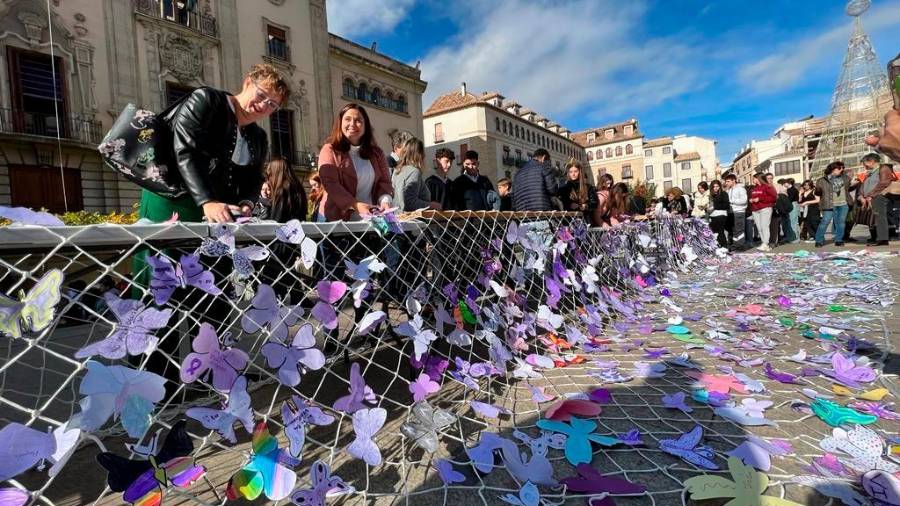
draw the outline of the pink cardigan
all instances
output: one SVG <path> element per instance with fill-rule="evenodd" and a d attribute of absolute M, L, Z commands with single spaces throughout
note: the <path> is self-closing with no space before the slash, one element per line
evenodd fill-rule
<path fill-rule="evenodd" d="M 318 160 L 319 166 L 319 175 L 327 197 L 324 203 L 324 213 L 327 221 L 348 220 L 356 209 L 357 176 L 349 153 L 337 151 L 329 144 L 325 144 L 320 151 Z M 371 194 L 376 201 L 383 195 L 393 195 L 393 189 L 386 159 L 383 153 L 379 148 L 375 147 L 369 160 L 373 167 L 375 174 L 375 181 Z"/>

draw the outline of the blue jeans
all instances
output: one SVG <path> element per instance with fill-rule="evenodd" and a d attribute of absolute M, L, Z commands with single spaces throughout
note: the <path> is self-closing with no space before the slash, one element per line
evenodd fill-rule
<path fill-rule="evenodd" d="M 847 205 L 839 205 L 829 210 L 823 210 L 822 218 L 817 229 L 815 237 L 816 243 L 824 243 L 826 230 L 830 221 L 834 221 L 833 234 L 834 242 L 843 242 L 845 223 L 849 209 Z"/>
<path fill-rule="evenodd" d="M 791 216 L 789 215 L 785 215 L 780 217 L 781 221 L 781 228 L 785 236 L 784 243 L 790 243 L 797 240 L 798 238 L 792 227 Z"/>

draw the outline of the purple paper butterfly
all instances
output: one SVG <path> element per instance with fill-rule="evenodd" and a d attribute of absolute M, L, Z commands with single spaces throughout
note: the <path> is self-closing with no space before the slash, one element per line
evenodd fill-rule
<path fill-rule="evenodd" d="M 9 487 L 0 488 L 0 504 L 7 506 L 23 506 L 30 500 L 30 494 L 26 491 L 20 489 Z"/>
<path fill-rule="evenodd" d="M 410 383 L 409 388 L 415 403 L 423 400 L 429 395 L 437 392 L 440 388 L 440 384 L 430 378 L 425 372 L 420 374 L 416 380 Z"/>
<path fill-rule="evenodd" d="M 645 445 L 641 438 L 641 432 L 637 429 L 633 429 L 618 436 L 619 441 L 624 444 L 630 446 L 638 446 Z"/>
<path fill-rule="evenodd" d="M 0 481 L 4 481 L 15 477 L 21 473 L 30 469 L 46 459 L 51 458 L 56 451 L 56 442 L 52 434 L 37 430 L 18 423 L 11 423 L 0 429 Z"/>
<path fill-rule="evenodd" d="M 479 401 L 471 401 L 470 405 L 473 409 L 480 417 L 498 419 L 501 413 L 506 414 L 512 414 L 508 409 Z"/>
<path fill-rule="evenodd" d="M 703 435 L 703 431 L 702 426 L 696 425 L 692 430 L 682 435 L 676 440 L 666 439 L 660 440 L 659 445 L 661 450 L 681 458 L 686 461 L 701 467 L 712 470 L 716 470 L 720 467 L 711 460 L 715 457 L 712 449 L 703 445 L 699 445 Z"/>
<path fill-rule="evenodd" d="M 254 416 L 251 403 L 251 397 L 247 390 L 247 379 L 243 376 L 239 376 L 230 387 L 227 402 L 223 410 L 203 407 L 192 407 L 186 410 L 185 414 L 189 417 L 199 421 L 205 428 L 214 430 L 219 433 L 222 438 L 233 444 L 237 442 L 236 436 L 233 426 L 236 421 L 240 421 L 248 433 L 252 433 L 254 426 Z"/>
<path fill-rule="evenodd" d="M 426 374 L 434 381 L 439 381 L 449 364 L 448 360 L 441 357 L 428 354 L 426 354 L 419 360 L 417 360 L 414 355 L 410 355 L 410 363 L 414 369 L 418 370 L 423 369 Z"/>
<path fill-rule="evenodd" d="M 337 314 L 334 305 L 347 292 L 347 286 L 344 282 L 338 281 L 323 281 L 318 283 L 316 288 L 319 300 L 313 308 L 311 313 L 314 318 L 320 322 L 326 328 L 332 330 L 338 327 L 338 323 Z"/>
<path fill-rule="evenodd" d="M 290 442 L 289 453 L 296 458 L 300 458 L 305 441 L 306 427 L 310 425 L 324 426 L 329 425 L 334 421 L 334 417 L 324 412 L 321 408 L 311 405 L 304 398 L 292 394 L 292 399 L 283 403 L 281 411 L 286 434 Z"/>
<path fill-rule="evenodd" d="M 111 334 L 101 341 L 85 346 L 75 353 L 75 358 L 86 358 L 97 354 L 109 359 L 119 359 L 129 355 L 138 355 L 151 352 L 156 346 L 159 339 L 153 335 L 153 331 L 164 328 L 167 324 L 172 314 L 172 309 L 159 310 L 152 308 L 148 308 L 138 300 L 120 299 L 112 291 L 104 293 L 104 299 L 117 320 L 115 327 Z"/>
<path fill-rule="evenodd" d="M 837 381 L 851 388 L 861 388 L 860 382 L 867 383 L 875 380 L 878 374 L 870 367 L 866 365 L 862 366 L 857 366 L 854 361 L 846 357 L 839 352 L 835 352 L 832 356 L 832 371 L 825 371 L 825 374 L 831 377 Z"/>
<path fill-rule="evenodd" d="M 329 467 L 322 460 L 318 460 L 312 464 L 311 473 L 312 488 L 308 489 L 299 489 L 292 493 L 290 498 L 292 503 L 299 506 L 325 506 L 327 497 L 347 494 L 355 491 L 353 487 L 346 484 L 342 478 L 335 475 L 331 475 Z"/>
<path fill-rule="evenodd" d="M 465 476 L 461 473 L 455 470 L 452 463 L 445 459 L 435 459 L 433 466 L 437 471 L 442 481 L 445 485 L 449 485 L 457 483 L 461 483 L 465 481 Z"/>
<path fill-rule="evenodd" d="M 246 367 L 249 360 L 248 356 L 244 351 L 233 348 L 222 348 L 214 328 L 209 323 L 202 323 L 192 345 L 194 352 L 189 354 L 181 365 L 180 378 L 184 383 L 191 383 L 210 373 L 212 377 L 212 386 L 218 391 L 227 393 L 238 377 L 238 373 Z"/>
<path fill-rule="evenodd" d="M 900 420 L 900 414 L 894 411 L 893 410 L 893 404 L 886 404 L 878 402 L 864 401 L 849 403 L 848 407 L 873 415 L 885 420 Z"/>
<path fill-rule="evenodd" d="M 383 426 L 386 420 L 387 413 L 385 409 L 381 408 L 372 408 L 368 409 L 361 409 L 353 413 L 353 427 L 356 437 L 347 448 L 348 453 L 366 462 L 368 465 L 373 466 L 380 464 L 382 459 L 381 452 L 379 448 L 372 438 Z"/>
<path fill-rule="evenodd" d="M 772 367 L 771 363 L 766 362 L 764 366 L 764 372 L 767 377 L 774 380 L 787 384 L 801 384 L 797 381 L 797 377 L 791 374 L 777 371 Z"/>
<path fill-rule="evenodd" d="M 292 387 L 299 384 L 303 373 L 309 370 L 319 370 L 325 365 L 325 355 L 315 347 L 316 343 L 311 324 L 305 324 L 297 331 L 290 346 L 281 343 L 269 342 L 262 346 L 261 352 L 266 359 L 267 366 L 271 368 L 278 368 L 278 379 L 283 385 Z"/>
<path fill-rule="evenodd" d="M 685 403 L 686 396 L 685 392 L 681 391 L 666 395 L 661 398 L 663 403 L 666 408 L 675 409 L 679 409 L 685 413 L 689 413 L 693 411 L 693 409 Z"/>
<path fill-rule="evenodd" d="M 150 284 L 150 290 L 157 305 L 164 305 L 171 297 L 177 288 L 195 287 L 214 296 L 222 293 L 221 289 L 215 286 L 215 281 L 213 273 L 203 267 L 199 260 L 199 255 L 182 255 L 178 264 L 174 265 L 168 258 L 160 255 L 146 257 L 147 262 L 152 270 L 152 276 Z"/>
<path fill-rule="evenodd" d="M 352 363 L 350 371 L 350 394 L 336 400 L 333 406 L 335 410 L 351 414 L 357 411 L 368 407 L 376 403 L 376 397 L 371 388 L 367 386 L 363 377 L 360 371 L 360 367 L 358 363 Z"/>
<path fill-rule="evenodd" d="M 291 306 L 284 306 L 280 304 L 273 289 L 270 285 L 262 284 L 258 288 L 251 302 L 251 307 L 246 310 L 241 320 L 242 329 L 249 333 L 255 333 L 263 328 L 267 328 L 272 338 L 283 343 L 288 337 L 288 328 L 296 324 L 305 313 L 299 304 Z"/>

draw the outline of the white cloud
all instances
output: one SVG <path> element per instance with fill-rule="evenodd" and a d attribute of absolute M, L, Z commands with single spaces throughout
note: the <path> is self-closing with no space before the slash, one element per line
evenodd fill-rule
<path fill-rule="evenodd" d="M 774 53 L 740 67 L 738 73 L 741 83 L 760 93 L 772 93 L 786 90 L 806 79 L 810 79 L 825 61 L 830 65 L 845 52 L 851 32 L 851 19 L 844 15 L 835 26 L 829 29 L 821 29 L 814 33 L 808 33 L 780 45 Z M 871 35 L 882 30 L 895 30 L 900 22 L 900 4 L 895 3 L 874 7 L 862 17 L 864 29 Z"/>
<path fill-rule="evenodd" d="M 330 32 L 346 37 L 354 37 L 391 32 L 399 23 L 405 19 L 415 3 L 415 0 L 328 0 L 327 5 L 328 26 Z"/>
<path fill-rule="evenodd" d="M 436 96 L 456 88 L 464 81 L 471 92 L 496 91 L 546 116 L 576 112 L 587 118 L 613 114 L 631 114 L 702 86 L 703 78 L 697 68 L 699 62 L 693 49 L 673 39 L 647 39 L 641 35 L 646 7 L 643 2 L 615 2 L 611 0 L 576 0 L 564 3 L 547 0 L 468 0 L 456 4 L 459 33 L 452 41 L 431 51 L 422 61 L 423 78 L 430 83 L 423 100 L 426 108 Z"/>

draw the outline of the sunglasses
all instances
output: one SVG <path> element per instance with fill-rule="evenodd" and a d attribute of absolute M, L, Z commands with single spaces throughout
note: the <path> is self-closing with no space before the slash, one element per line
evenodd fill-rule
<path fill-rule="evenodd" d="M 256 89 L 256 94 L 257 100 L 262 102 L 266 107 L 276 112 L 280 108 L 280 103 L 270 98 L 261 88 L 257 81 L 252 81 Z"/>

